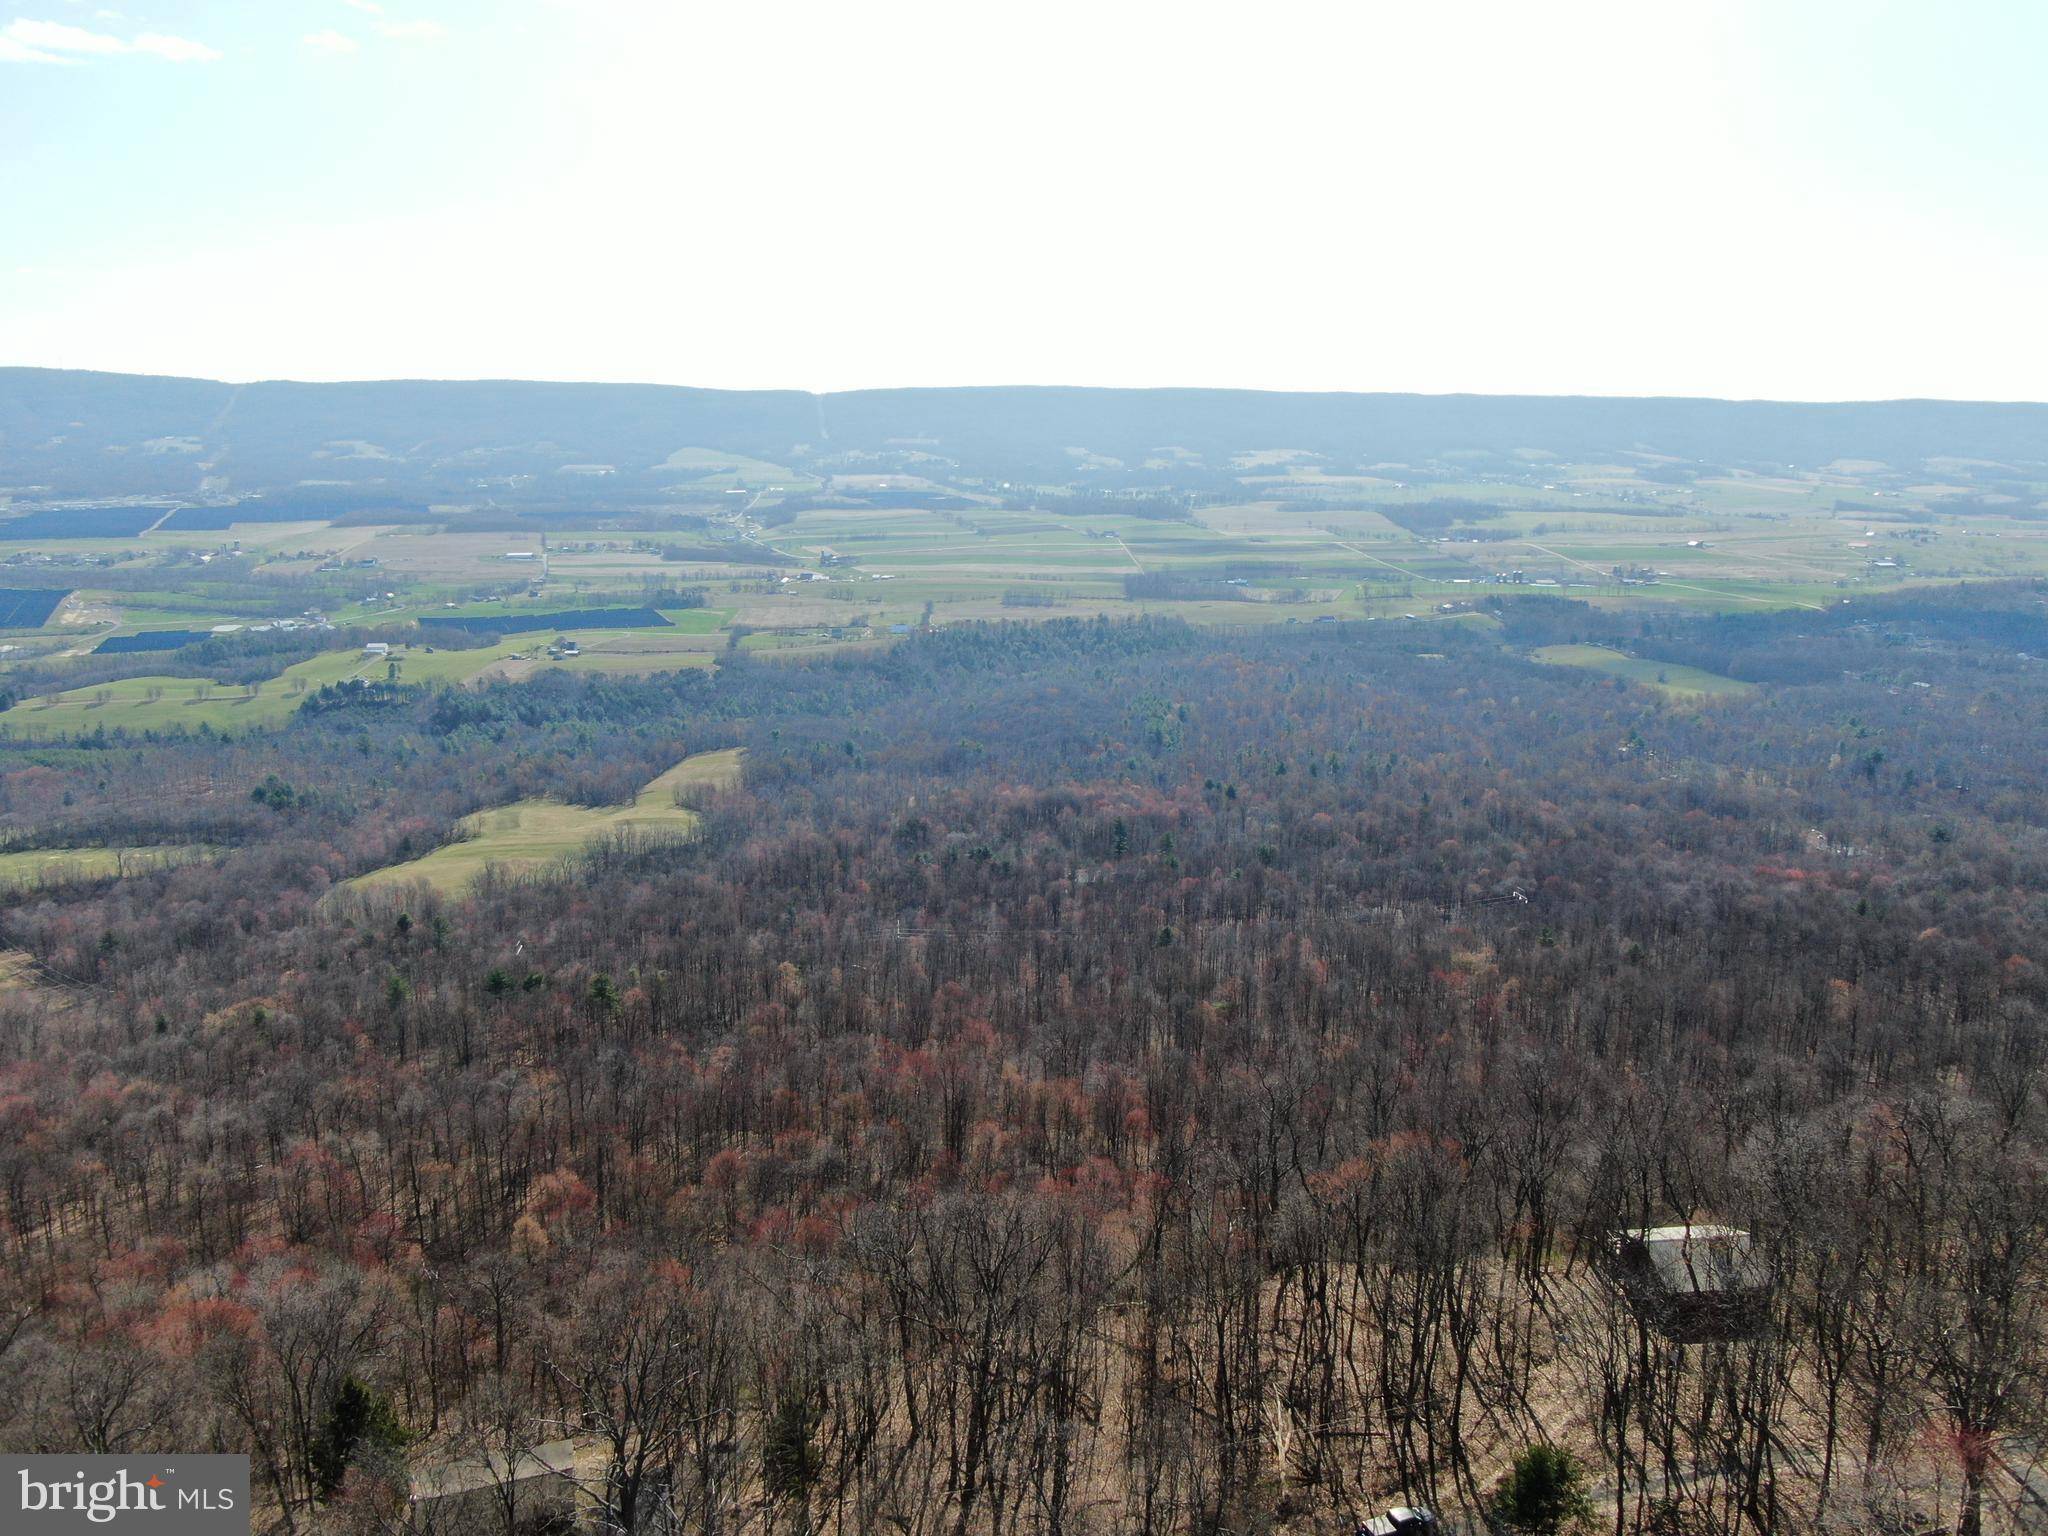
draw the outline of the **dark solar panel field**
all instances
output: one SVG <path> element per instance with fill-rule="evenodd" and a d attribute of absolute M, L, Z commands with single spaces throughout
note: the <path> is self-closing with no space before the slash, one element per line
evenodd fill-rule
<path fill-rule="evenodd" d="M 518 634 L 550 629 L 583 629 L 669 627 L 672 622 L 652 608 L 592 609 L 532 614 L 512 613 L 420 618 L 419 626 L 430 631 L 459 629 L 481 633 Z"/>
<path fill-rule="evenodd" d="M 8 543 L 52 539 L 136 537 L 166 515 L 164 506 L 43 508 L 0 523 L 0 542 Z"/>
<path fill-rule="evenodd" d="M 190 630 L 158 630 L 126 635 L 109 636 L 95 650 L 95 654 L 115 654 L 174 650 L 213 638 L 210 633 Z"/>
<path fill-rule="evenodd" d="M 14 589 L 0 588 L 0 629 L 22 629 L 39 628 L 46 624 L 57 607 L 69 593 L 67 589 Z"/>

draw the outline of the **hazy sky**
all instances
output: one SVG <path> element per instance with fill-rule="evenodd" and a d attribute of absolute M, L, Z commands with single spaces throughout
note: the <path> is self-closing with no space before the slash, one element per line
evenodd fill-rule
<path fill-rule="evenodd" d="M 1552 0 L 1548 3 L 1051 0 L 381 0 L 21 0 L 0 24 L 0 362 L 255 377 L 509 376 L 797 387 L 1017 382 L 1867 398 L 1908 395 L 2048 399 L 2048 124 L 2038 101 L 2048 22 L 2043 0 Z"/>

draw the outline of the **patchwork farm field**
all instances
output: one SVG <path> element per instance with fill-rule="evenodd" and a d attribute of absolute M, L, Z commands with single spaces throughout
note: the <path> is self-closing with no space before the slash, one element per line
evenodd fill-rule
<path fill-rule="evenodd" d="M 1860 459 L 1807 470 L 1702 468 L 1668 455 L 1621 452 L 1574 464 L 1532 449 L 1523 465 L 1479 473 L 1454 461 L 1344 463 L 1294 448 L 1247 449 L 1230 461 L 1238 492 L 1124 493 L 947 483 L 943 460 L 908 452 L 905 472 L 841 471 L 686 446 L 657 467 L 699 499 L 686 516 L 654 504 L 607 515 L 575 505 L 576 486 L 607 483 L 591 466 L 571 477 L 559 510 L 485 519 L 453 506 L 390 524 L 296 515 L 307 504 L 181 507 L 172 503 L 32 506 L 0 520 L 0 564 L 77 570 L 75 593 L 18 585 L 1 669 L 35 666 L 33 691 L 0 716 L 0 732 L 52 743 L 105 728 L 142 732 L 277 726 L 311 688 L 388 669 L 341 648 L 248 687 L 150 675 L 70 689 L 42 654 L 150 629 L 211 630 L 311 612 L 391 638 L 402 682 L 461 685 L 528 679 L 549 668 L 616 676 L 712 666 L 727 649 L 784 656 L 884 643 L 924 624 L 1167 615 L 1205 626 L 1442 618 L 1531 597 L 1682 614 L 1816 610 L 1921 584 L 2048 576 L 2048 487 L 2011 468 L 1897 471 Z M 415 624 L 474 618 L 538 627 L 477 651 L 403 643 Z M 660 617 L 637 629 L 587 627 L 592 614 L 652 608 Z M 1716 683 L 1692 677 L 1663 685 L 1672 696 L 1712 697 Z M 662 594 L 686 588 L 709 599 L 703 608 L 663 606 Z M 1188 457 L 1163 447 L 1148 468 L 1166 474 Z M 578 641 L 578 655 L 546 656 L 558 632 Z M 1572 662 L 1630 676 L 1623 659 Z M 1083 454 L 1076 473 L 1116 473 Z"/>
<path fill-rule="evenodd" d="M 342 890 L 371 891 L 423 883 L 441 894 L 459 894 L 491 867 L 510 873 L 532 872 L 570 857 L 603 838 L 634 834 L 655 838 L 688 836 L 698 823 L 695 813 L 677 803 L 679 795 L 693 789 L 719 788 L 736 782 L 741 768 L 739 748 L 692 755 L 644 786 L 630 807 L 593 808 L 549 800 L 527 800 L 474 815 L 463 822 L 458 839 L 422 857 L 361 876 L 343 885 Z"/>

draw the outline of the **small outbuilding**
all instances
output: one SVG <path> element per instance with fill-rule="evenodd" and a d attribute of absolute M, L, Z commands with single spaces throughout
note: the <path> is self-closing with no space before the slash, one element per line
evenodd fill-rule
<path fill-rule="evenodd" d="M 1367 1519 L 1357 1527 L 1357 1536 L 1435 1536 L 1440 1528 L 1435 1515 L 1428 1509 L 1404 1506 L 1387 1510 L 1384 1514 Z"/>
<path fill-rule="evenodd" d="M 423 1528 L 466 1536 L 511 1528 L 534 1532 L 573 1531 L 587 1501 L 580 1497 L 576 1464 L 576 1442 L 565 1440 L 532 1447 L 512 1456 L 494 1452 L 416 1471 L 411 1478 L 412 1519 Z"/>
<path fill-rule="evenodd" d="M 1692 1223 L 1627 1230 L 1613 1235 L 1606 1267 L 1610 1277 L 1635 1311 L 1660 1332 L 1677 1342 L 1709 1342 L 1749 1336 L 1762 1327 L 1769 1284 L 1768 1272 L 1747 1231 L 1722 1225 Z"/>

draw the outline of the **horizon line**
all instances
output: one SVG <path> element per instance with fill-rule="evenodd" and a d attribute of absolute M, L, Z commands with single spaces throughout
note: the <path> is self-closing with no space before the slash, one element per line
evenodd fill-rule
<path fill-rule="evenodd" d="M 511 385 L 552 388 L 653 389 L 722 394 L 791 395 L 819 399 L 842 395 L 951 391 L 1014 392 L 1027 390 L 1135 394 L 1231 394 L 1376 399 L 1581 401 L 1825 407 L 1909 405 L 2013 407 L 2048 407 L 2048 399 L 1919 395 L 1836 398 L 1668 393 L 1293 388 L 1208 384 L 965 383 L 866 385 L 832 389 L 810 389 L 794 386 L 741 386 L 675 383 L 643 379 L 521 377 L 508 375 L 440 376 L 424 375 L 318 378 L 266 376 L 237 379 L 197 373 L 169 373 L 28 363 L 0 363 L 0 374 L 38 373 L 212 384 L 232 388 L 272 386 L 315 388 L 393 385 Z"/>

